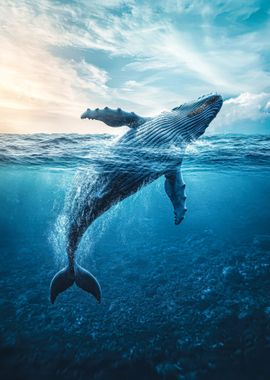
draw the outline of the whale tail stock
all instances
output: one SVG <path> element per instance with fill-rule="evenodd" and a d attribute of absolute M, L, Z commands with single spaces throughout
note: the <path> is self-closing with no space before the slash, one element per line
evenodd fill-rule
<path fill-rule="evenodd" d="M 96 278 L 89 272 L 77 264 L 75 264 L 74 269 L 68 266 L 59 271 L 53 278 L 50 285 L 50 299 L 52 304 L 54 303 L 58 295 L 63 292 L 70 287 L 75 283 L 78 287 L 89 293 L 93 295 L 100 304 L 101 300 L 101 289 L 99 284 Z"/>

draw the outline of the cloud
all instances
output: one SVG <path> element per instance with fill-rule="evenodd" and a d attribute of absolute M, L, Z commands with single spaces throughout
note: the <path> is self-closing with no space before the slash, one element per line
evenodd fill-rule
<path fill-rule="evenodd" d="M 255 94 L 249 93 L 243 93 L 237 97 L 229 99 L 224 102 L 223 110 L 222 114 L 223 122 L 227 124 L 240 120 L 256 120 L 268 117 L 270 116 L 268 107 L 270 98 L 270 94 L 268 93 Z"/>
<path fill-rule="evenodd" d="M 217 117 L 213 123 L 213 129 L 216 133 L 220 127 L 223 127 L 226 132 L 226 127 L 231 125 L 244 123 L 244 121 L 247 125 L 252 121 L 260 121 L 270 119 L 270 93 L 263 93 L 257 94 L 245 92 L 236 97 L 230 98 L 224 101 L 223 106 Z"/>
<path fill-rule="evenodd" d="M 1 113 L 0 132 L 11 132 L 76 131 L 80 122 L 80 114 L 90 102 L 93 107 L 97 107 L 107 94 L 106 84 L 109 78 L 107 72 L 85 61 L 66 60 L 53 54 L 50 49 L 59 37 L 59 31 L 54 29 L 53 22 L 48 16 L 40 15 L 35 17 L 35 11 L 22 2 L 18 7 L 9 5 L 10 7 L 2 5 L 0 14 L 3 21 L 0 39 L 2 53 L 0 59 L 1 70 L 0 75 L 0 101 Z M 85 131 L 83 126 L 80 131 Z"/>
<path fill-rule="evenodd" d="M 269 94 L 270 73 L 267 55 L 270 32 L 270 21 L 251 28 L 247 24 L 261 9 L 260 2 L 251 0 L 241 3 L 230 0 L 226 2 L 191 1 L 181 0 L 175 2 L 165 1 L 148 2 L 131 0 L 84 1 L 66 2 L 8 0 L 0 5 L 0 21 L 2 26 L 0 36 L 1 50 L 6 53 L 1 55 L 0 105 L 4 110 L 0 128 L 6 130 L 5 124 L 14 130 L 43 131 L 84 131 L 80 121 L 75 121 L 85 107 L 120 106 L 146 115 L 157 113 L 208 92 L 216 91 L 232 99 L 241 100 L 244 94 Z M 247 110 L 253 109 L 251 105 L 240 114 L 245 107 L 239 104 L 224 102 L 224 124 L 242 117 Z M 251 117 L 261 117 L 262 112 L 251 111 Z M 101 126 L 93 123 L 93 130 L 98 131 Z M 38 122 L 37 115 L 41 115 L 42 121 Z M 258 101 L 253 97 L 252 105 Z"/>

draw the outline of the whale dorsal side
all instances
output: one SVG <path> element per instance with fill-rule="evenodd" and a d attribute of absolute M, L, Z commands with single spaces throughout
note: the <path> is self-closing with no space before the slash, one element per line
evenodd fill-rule
<path fill-rule="evenodd" d="M 127 126 L 131 128 L 135 128 L 143 124 L 152 118 L 147 117 L 143 117 L 138 115 L 133 112 L 126 112 L 119 108 L 115 110 L 108 107 L 103 108 L 105 109 L 100 109 L 98 108 L 94 110 L 88 109 L 81 115 L 81 119 L 93 119 L 101 121 L 108 125 L 112 127 L 116 127 Z"/>

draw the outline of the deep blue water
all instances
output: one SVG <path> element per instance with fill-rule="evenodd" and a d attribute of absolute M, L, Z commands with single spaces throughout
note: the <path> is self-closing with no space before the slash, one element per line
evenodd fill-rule
<path fill-rule="evenodd" d="M 99 306 L 94 299 L 74 286 L 62 294 L 52 306 L 49 301 L 49 285 L 52 277 L 63 265 L 66 259 L 64 247 L 65 224 L 69 202 L 84 177 L 91 175 L 100 162 L 108 159 L 107 153 L 115 139 L 109 136 L 75 135 L 39 135 L 0 135 L 0 320 L 0 376 L 4 379 L 73 379 L 116 380 L 128 379 L 203 380 L 265 380 L 270 378 L 270 213 L 269 205 L 270 187 L 270 137 L 233 135 L 204 137 L 188 149 L 183 164 L 183 173 L 186 184 L 188 213 L 180 226 L 174 226 L 172 208 L 164 190 L 164 178 L 158 180 L 116 206 L 95 221 L 82 241 L 77 259 L 99 279 L 103 293 L 103 301 Z"/>

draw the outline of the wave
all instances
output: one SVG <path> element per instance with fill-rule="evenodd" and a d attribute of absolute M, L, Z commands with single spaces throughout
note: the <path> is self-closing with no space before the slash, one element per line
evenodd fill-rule
<path fill-rule="evenodd" d="M 105 134 L 101 135 L 57 134 L 34 134 L 30 135 L 0 134 L 0 166 L 21 165 L 31 168 L 40 167 L 59 168 L 64 169 L 86 167 L 93 165 L 103 164 L 111 159 L 110 151 L 116 141 L 117 137 Z M 195 170 L 210 170 L 218 167 L 223 170 L 232 169 L 241 167 L 245 170 L 251 170 L 258 166 L 268 170 L 270 169 L 270 136 L 266 135 L 216 135 L 214 136 L 206 136 L 188 146 L 185 153 L 184 162 L 184 168 Z M 170 154 L 179 154 L 179 147 L 170 147 Z M 117 157 L 114 155 L 113 160 L 119 159 L 124 160 L 128 157 Z M 154 157 L 162 152 L 148 152 Z"/>

